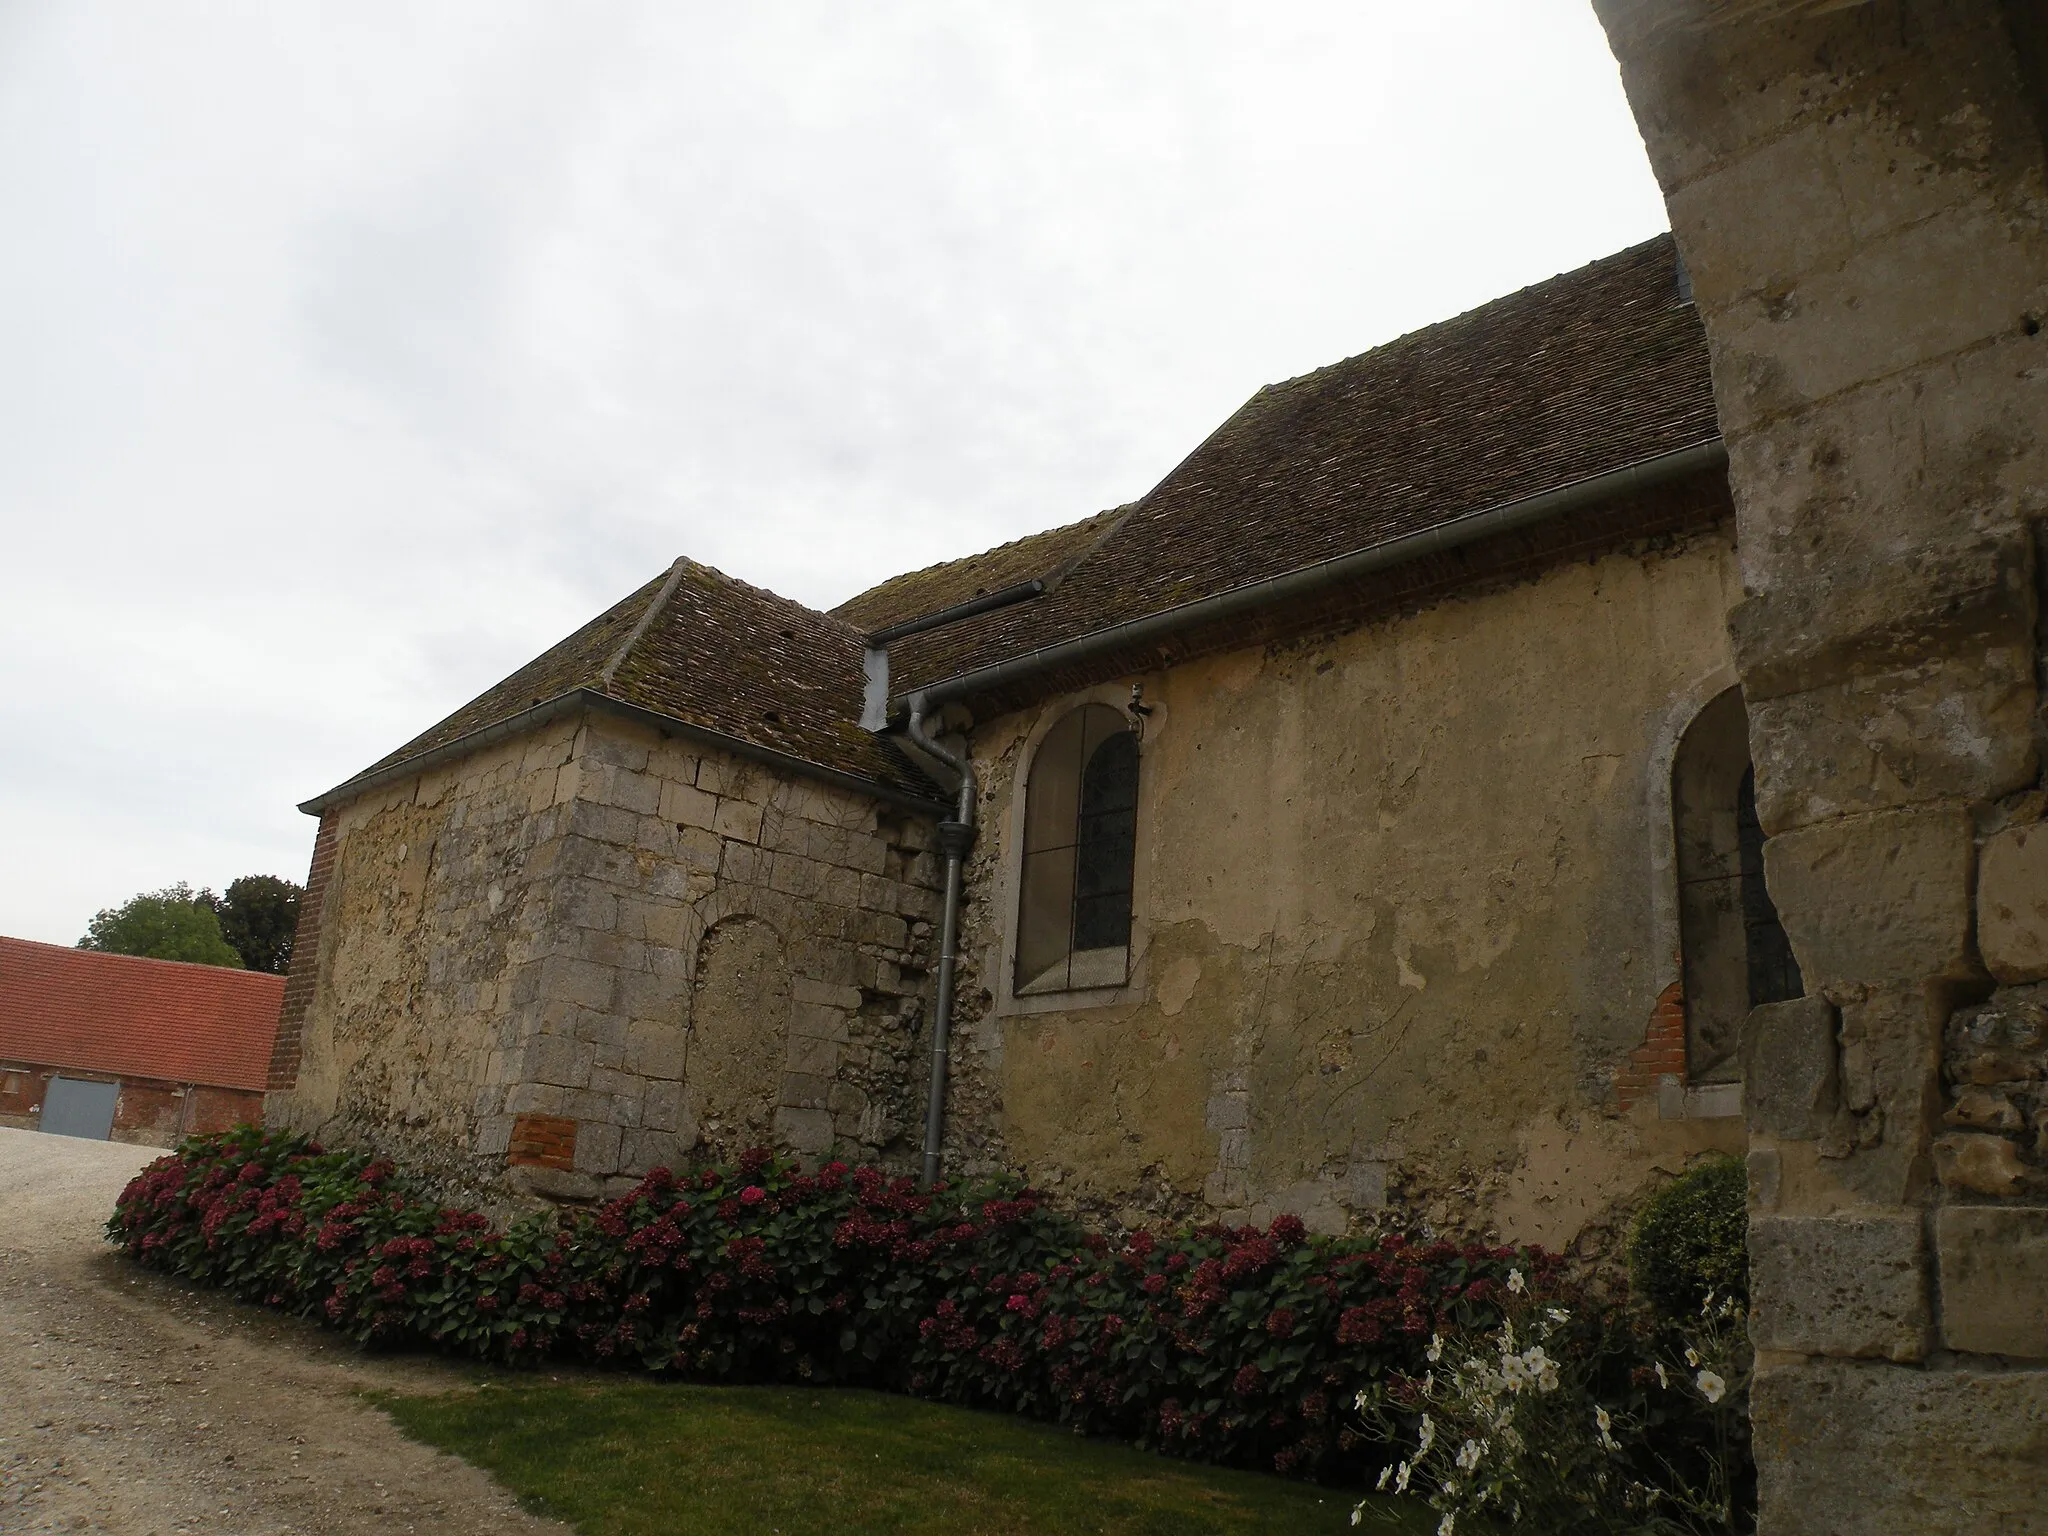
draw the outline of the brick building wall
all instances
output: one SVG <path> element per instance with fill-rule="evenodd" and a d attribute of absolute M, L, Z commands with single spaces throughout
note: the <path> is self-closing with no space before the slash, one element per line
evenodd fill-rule
<path fill-rule="evenodd" d="M 119 1084 L 111 1140 L 168 1147 L 189 1135 L 211 1133 L 244 1123 L 262 1123 L 265 1095 L 254 1091 L 59 1068 L 41 1064 L 0 1061 L 0 1127 L 38 1130 L 42 1103 L 52 1077 Z"/>

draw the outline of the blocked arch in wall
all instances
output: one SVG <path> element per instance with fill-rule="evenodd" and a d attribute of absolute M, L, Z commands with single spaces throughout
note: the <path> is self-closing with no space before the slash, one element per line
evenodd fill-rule
<path fill-rule="evenodd" d="M 682 1072 L 684 1130 L 725 1153 L 772 1141 L 791 1022 L 792 982 L 782 937 L 771 922 L 743 910 L 722 915 L 705 928 L 696 946 Z"/>

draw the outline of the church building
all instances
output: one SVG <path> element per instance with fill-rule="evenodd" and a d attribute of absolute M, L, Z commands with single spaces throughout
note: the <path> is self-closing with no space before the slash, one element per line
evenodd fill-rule
<path fill-rule="evenodd" d="M 321 821 L 270 1086 L 270 1121 L 393 1153 L 465 1190 L 589 1200 L 655 1166 L 767 1144 L 957 1175 L 1011 1168 L 1075 1207 L 1124 1222 L 1298 1215 L 1324 1231 L 1394 1212 L 1440 1227 L 1601 1252 L 1648 1181 L 1709 1150 L 1743 1150 L 1743 1020 L 1804 990 L 1763 880 L 1760 805 L 1727 622 L 1743 586 L 1704 334 L 1671 239 L 1664 236 L 1311 374 L 1262 389 L 1132 505 L 884 583 L 825 613 L 682 560 L 418 738 L 303 807 Z"/>

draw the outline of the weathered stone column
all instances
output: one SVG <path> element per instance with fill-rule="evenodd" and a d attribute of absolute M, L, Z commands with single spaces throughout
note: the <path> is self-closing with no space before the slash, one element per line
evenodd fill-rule
<path fill-rule="evenodd" d="M 1752 734 L 1769 884 L 1808 984 L 1808 999 L 1756 1011 L 1745 1046 L 1750 1114 L 1757 1440 L 1765 1534 L 2048 1531 L 2048 1059 L 2048 871 L 2039 753 L 2036 522 L 2048 507 L 2048 198 L 2043 131 L 2048 9 L 2037 0 L 1596 0 L 1662 187 L 1706 326 L 1734 490 L 1746 598 L 1731 619 Z"/>

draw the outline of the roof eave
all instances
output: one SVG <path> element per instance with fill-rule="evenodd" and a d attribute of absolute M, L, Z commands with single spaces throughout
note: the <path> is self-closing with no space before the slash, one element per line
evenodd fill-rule
<path fill-rule="evenodd" d="M 539 728 L 575 711 L 586 709 L 654 727 L 664 733 L 794 774 L 937 818 L 951 814 L 950 804 L 736 737 L 581 686 L 433 748 L 355 777 L 297 806 L 302 813 L 314 816 L 377 790 Z"/>
<path fill-rule="evenodd" d="M 904 691 L 901 703 L 920 693 L 928 706 L 985 693 L 1034 674 L 1085 661 L 1116 650 L 1157 640 L 1179 631 L 1293 598 L 1323 587 L 1518 529 L 1619 496 L 1646 491 L 1699 473 L 1726 469 L 1727 451 L 1719 435 L 1531 495 L 1466 514 L 1432 527 L 1075 637 Z"/>

